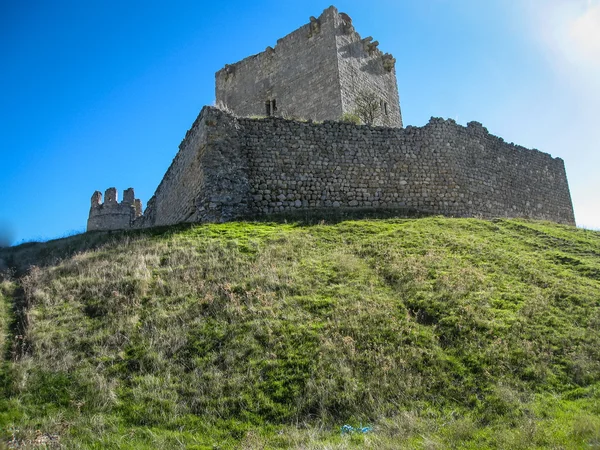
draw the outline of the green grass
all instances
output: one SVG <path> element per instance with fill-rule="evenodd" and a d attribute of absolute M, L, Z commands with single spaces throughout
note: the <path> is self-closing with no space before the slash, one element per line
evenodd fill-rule
<path fill-rule="evenodd" d="M 58 442 L 65 448 L 292 448 L 315 449 L 360 448 L 600 448 L 600 233 L 542 222 L 432 218 L 346 221 L 330 224 L 237 222 L 227 224 L 173 227 L 132 233 L 94 233 L 45 244 L 3 250 L 0 256 L 15 266 L 19 277 L 1 284 L 0 327 L 4 356 L 0 378 L 0 438 L 5 442 Z M 370 434 L 340 435 L 343 424 L 372 426 Z M 23 323 L 21 341 L 14 337 Z"/>

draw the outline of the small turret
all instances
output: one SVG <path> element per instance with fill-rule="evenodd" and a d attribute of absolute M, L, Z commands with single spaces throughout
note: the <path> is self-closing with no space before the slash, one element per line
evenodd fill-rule
<path fill-rule="evenodd" d="M 112 187 L 106 190 L 104 196 L 104 202 L 102 202 L 102 193 L 99 191 L 95 191 L 91 198 L 91 206 L 87 226 L 87 231 L 129 229 L 133 227 L 135 220 L 142 216 L 142 204 L 140 200 L 136 199 L 133 188 L 126 189 L 123 194 L 123 200 L 120 204 L 118 201 L 118 192 L 116 188 Z"/>

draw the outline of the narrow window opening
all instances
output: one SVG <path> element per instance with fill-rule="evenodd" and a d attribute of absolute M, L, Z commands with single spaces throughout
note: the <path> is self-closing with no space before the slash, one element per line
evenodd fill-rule
<path fill-rule="evenodd" d="M 267 100 L 265 103 L 265 108 L 267 117 L 268 116 L 273 116 L 275 115 L 277 111 L 277 107 L 276 100 L 272 99 L 274 100 Z"/>
<path fill-rule="evenodd" d="M 384 103 L 384 107 L 385 115 L 388 115 L 388 104 L 386 103 Z"/>

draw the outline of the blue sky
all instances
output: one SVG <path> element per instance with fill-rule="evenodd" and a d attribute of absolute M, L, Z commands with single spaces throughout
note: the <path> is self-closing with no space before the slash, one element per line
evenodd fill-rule
<path fill-rule="evenodd" d="M 204 105 L 214 103 L 214 73 L 223 66 L 263 50 L 328 7 L 332 0 L 203 2 L 197 1 L 33 0 L 29 2 L 0 2 L 0 168 L 0 238 L 15 243 L 25 240 L 53 238 L 84 230 L 92 192 L 114 186 L 121 192 L 131 186 L 146 205 L 176 152 L 178 145 Z M 395 55 L 399 91 L 405 125 L 425 125 L 431 116 L 452 118 L 463 124 L 475 119 L 507 141 L 538 149 L 565 159 L 578 225 L 600 229 L 600 0 L 374 0 L 370 1 L 340 0 L 333 4 L 353 18 L 356 29 L 364 37 L 371 35 L 380 42 L 380 48 Z"/>

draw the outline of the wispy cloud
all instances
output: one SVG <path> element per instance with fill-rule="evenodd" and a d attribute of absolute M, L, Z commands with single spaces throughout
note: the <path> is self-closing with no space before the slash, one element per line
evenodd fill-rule
<path fill-rule="evenodd" d="M 586 6 L 581 14 L 568 22 L 568 35 L 569 45 L 575 54 L 576 60 L 580 63 L 594 67 L 596 69 L 600 70 L 600 2 L 588 0 Z"/>
<path fill-rule="evenodd" d="M 597 194 L 600 190 L 600 181 L 596 171 L 600 163 L 600 149 L 597 136 L 600 99 L 600 0 L 523 0 L 515 11 L 526 21 L 524 25 L 548 62 L 547 68 L 553 73 L 551 88 L 547 93 L 546 109 L 560 118 L 561 128 L 554 131 L 561 136 L 557 141 L 558 149 L 547 148 L 551 153 L 561 151 L 566 161 L 572 195 L 578 224 L 596 228 L 600 226 L 600 210 Z"/>
<path fill-rule="evenodd" d="M 532 31 L 557 70 L 579 84 L 583 81 L 587 92 L 592 88 L 596 95 L 600 96 L 600 0 L 529 0 L 525 3 L 529 15 Z"/>

